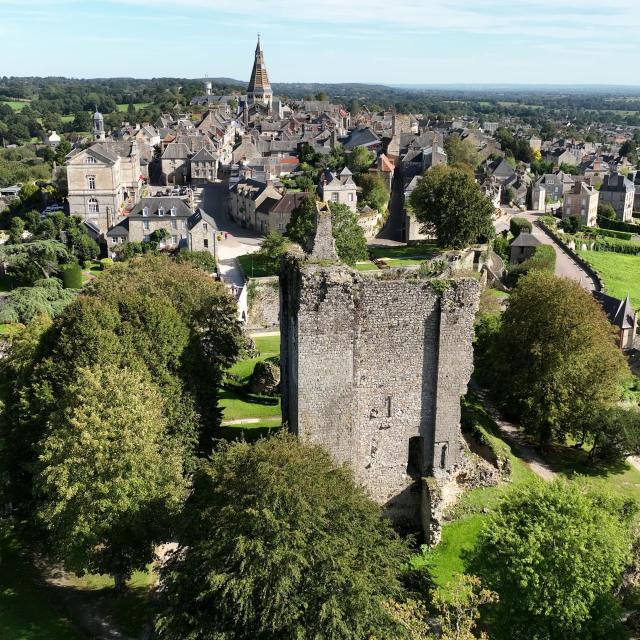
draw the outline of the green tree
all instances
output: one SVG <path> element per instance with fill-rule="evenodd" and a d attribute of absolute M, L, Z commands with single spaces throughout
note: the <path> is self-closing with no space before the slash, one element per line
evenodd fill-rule
<path fill-rule="evenodd" d="M 12 244 L 16 244 L 20 242 L 23 234 L 25 230 L 25 223 L 21 218 L 16 216 L 11 219 L 9 227 L 9 236 L 10 234 L 9 242 Z"/>
<path fill-rule="evenodd" d="M 363 190 L 359 198 L 360 204 L 369 206 L 373 209 L 382 213 L 386 212 L 387 207 L 390 195 L 384 180 L 379 174 L 370 173 L 366 173 L 358 176 L 358 185 Z"/>
<path fill-rule="evenodd" d="M 611 204 L 607 203 L 600 203 L 598 206 L 598 216 L 608 219 L 615 219 L 617 216 L 616 212 L 614 208 Z"/>
<path fill-rule="evenodd" d="M 462 140 L 460 136 L 454 133 L 448 136 L 444 144 L 447 155 L 447 160 L 450 165 L 456 164 L 468 166 L 472 171 L 477 167 L 480 162 L 480 156 L 475 146 L 468 140 Z"/>
<path fill-rule="evenodd" d="M 19 287 L 10 292 L 6 297 L 3 305 L 0 309 L 0 323 L 28 323 L 44 313 L 52 319 L 61 313 L 64 309 L 76 296 L 75 292 L 64 289 L 61 282 L 56 277 L 44 280 L 36 281 L 32 287 Z"/>
<path fill-rule="evenodd" d="M 113 576 L 116 589 L 122 589 L 134 570 L 141 570 L 154 558 L 154 545 L 167 540 L 170 519 L 179 508 L 185 493 L 181 452 L 167 443 L 161 398 L 140 372 L 111 364 L 78 370 L 78 380 L 69 387 L 61 406 L 51 417 L 48 432 L 39 446 L 39 462 L 35 480 L 36 492 L 40 499 L 38 515 L 49 533 L 48 552 L 68 569 L 82 575 L 86 572 L 106 573 Z M 135 388 L 135 402 L 130 401 Z"/>
<path fill-rule="evenodd" d="M 357 261 L 366 260 L 368 256 L 367 244 L 362 227 L 358 224 L 358 220 L 357 216 L 347 205 L 335 203 L 330 203 L 329 206 L 331 212 L 332 232 L 336 242 L 336 249 L 340 260 L 349 265 L 354 265 Z"/>
<path fill-rule="evenodd" d="M 488 198 L 484 195 L 471 174 L 464 169 L 446 166 L 437 166 L 430 170 L 419 182 L 410 197 L 410 205 L 417 219 L 428 232 L 435 233 L 439 246 L 460 249 L 476 242 L 480 239 L 492 238 L 494 234 L 492 222 L 493 206 Z"/>
<path fill-rule="evenodd" d="M 590 461 L 618 462 L 624 460 L 629 456 L 640 454 L 640 413 L 634 408 L 617 407 L 608 407 L 598 412 L 584 423 L 582 437 L 583 441 L 589 439 L 592 446 L 589 455 Z"/>
<path fill-rule="evenodd" d="M 175 259 L 179 263 L 188 263 L 206 273 L 216 273 L 217 267 L 215 259 L 211 253 L 207 251 L 180 251 Z"/>
<path fill-rule="evenodd" d="M 544 447 L 553 439 L 578 430 L 583 422 L 596 411 L 614 403 L 620 396 L 619 386 L 628 375 L 628 368 L 624 358 L 615 343 L 615 332 L 595 299 L 576 282 L 536 269 L 523 276 L 510 297 L 498 338 L 495 385 L 505 406 L 520 419 L 525 429 L 537 437 Z"/>
<path fill-rule="evenodd" d="M 398 637 L 389 633 L 395 627 L 383 603 L 402 594 L 398 579 L 409 545 L 394 534 L 389 522 L 381 517 L 380 508 L 368 498 L 345 466 L 336 466 L 326 451 L 288 435 L 247 443 L 222 445 L 195 477 L 193 495 L 187 504 L 179 537 L 179 548 L 162 570 L 163 585 L 157 631 L 161 640 L 208 638 L 260 639 L 291 638 L 323 638 L 360 640 L 373 636 Z"/>
<path fill-rule="evenodd" d="M 546 483 L 538 480 L 509 493 L 490 517 L 480 536 L 471 566 L 487 586 L 498 593 L 499 603 L 490 607 L 497 639 L 576 640 L 606 640 L 618 637 L 620 608 L 611 595 L 630 556 L 631 540 L 630 524 L 636 509 L 633 503 L 605 496 L 589 494 L 581 485 L 559 481 Z"/>
<path fill-rule="evenodd" d="M 279 273 L 281 257 L 286 250 L 288 243 L 287 238 L 278 232 L 273 231 L 268 233 L 263 242 L 259 252 L 256 255 L 262 259 L 266 268 L 275 273 Z"/>
<path fill-rule="evenodd" d="M 0 248 L 0 258 L 8 264 L 10 272 L 21 282 L 28 285 L 41 278 L 48 278 L 59 271 L 60 265 L 73 261 L 65 245 L 55 240 L 39 240 L 13 245 L 6 245 Z"/>
<path fill-rule="evenodd" d="M 355 174 L 360 174 L 368 170 L 375 158 L 375 155 L 365 147 L 361 146 L 356 146 L 351 152 L 348 157 L 348 165 L 351 171 Z"/>
<path fill-rule="evenodd" d="M 301 202 L 297 207 L 293 209 L 290 220 L 286 228 L 286 235 L 291 241 L 300 245 L 303 249 L 308 251 L 310 249 L 309 245 L 315 231 L 317 208 L 315 197 L 310 195 Z"/>

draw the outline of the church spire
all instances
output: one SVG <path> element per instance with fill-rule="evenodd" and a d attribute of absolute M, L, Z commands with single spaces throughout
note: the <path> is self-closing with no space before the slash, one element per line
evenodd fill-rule
<path fill-rule="evenodd" d="M 273 96 L 271 87 L 268 76 L 259 34 L 256 48 L 253 68 L 247 92 L 247 101 L 249 106 L 256 104 L 262 104 L 270 109 Z"/>

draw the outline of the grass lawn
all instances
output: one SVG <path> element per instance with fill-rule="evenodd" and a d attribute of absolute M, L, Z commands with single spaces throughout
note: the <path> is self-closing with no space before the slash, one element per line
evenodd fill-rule
<path fill-rule="evenodd" d="M 68 584 L 78 592 L 81 599 L 94 606 L 111 618 L 118 629 L 131 637 L 140 637 L 146 623 L 151 623 L 151 612 L 149 607 L 150 587 L 155 581 L 155 575 L 150 565 L 148 572 L 135 572 L 128 584 L 128 590 L 121 594 L 116 594 L 113 589 L 113 579 L 105 575 L 88 575 L 81 577 L 71 575 Z"/>
<path fill-rule="evenodd" d="M 250 394 L 234 387 L 241 387 L 248 382 L 256 363 L 280 355 L 280 335 L 274 336 L 260 336 L 253 339 L 259 355 L 255 357 L 242 359 L 234 364 L 229 370 L 230 374 L 238 377 L 233 382 L 233 386 L 229 385 L 222 389 L 220 393 L 220 405 L 223 409 L 223 421 L 257 418 L 261 420 L 259 425 L 241 425 L 245 428 L 256 428 L 263 424 L 264 420 L 268 419 L 268 427 L 278 426 L 281 421 L 281 405 L 280 398 Z"/>
<path fill-rule="evenodd" d="M 0 531 L 0 638 L 15 640 L 82 640 L 81 636 L 76 633 L 65 616 L 52 605 L 49 588 L 41 584 L 36 571 L 16 541 L 11 535 Z"/>
<path fill-rule="evenodd" d="M 434 257 L 443 251 L 433 243 L 422 243 L 424 244 L 388 247 L 384 246 L 380 247 L 370 247 L 369 252 L 373 258 L 378 258 L 387 259 L 387 261 L 396 260 L 414 260 L 417 265 L 425 260 Z"/>
<path fill-rule="evenodd" d="M 579 255 L 593 266 L 602 279 L 607 293 L 623 300 L 629 292 L 634 307 L 640 306 L 640 256 L 612 252 L 592 251 L 579 251 Z"/>
<path fill-rule="evenodd" d="M 117 111 L 120 112 L 127 112 L 129 105 L 130 104 L 118 104 L 117 107 Z M 140 110 L 150 105 L 152 103 L 134 103 L 134 106 L 136 110 Z"/>
<path fill-rule="evenodd" d="M 373 262 L 369 261 L 365 262 L 358 262 L 355 266 L 356 270 L 361 271 L 365 271 L 378 270 L 378 268 Z"/>
<path fill-rule="evenodd" d="M 64 123 L 72 122 L 74 119 L 74 115 L 70 115 L 72 114 L 68 115 L 62 115 L 61 117 L 61 121 Z"/>
<path fill-rule="evenodd" d="M 7 105 L 15 111 L 20 111 L 30 103 L 30 101 L 2 101 L 2 103 Z"/>
<path fill-rule="evenodd" d="M 264 277 L 278 275 L 278 269 L 273 269 L 271 266 L 267 265 L 262 257 L 255 254 L 246 254 L 248 255 L 239 256 L 238 260 L 247 278 L 256 277 Z"/>

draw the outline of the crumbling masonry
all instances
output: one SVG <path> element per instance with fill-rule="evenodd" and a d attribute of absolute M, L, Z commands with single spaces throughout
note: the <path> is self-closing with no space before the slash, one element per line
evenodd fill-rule
<path fill-rule="evenodd" d="M 317 236 L 311 257 L 297 250 L 285 255 L 280 280 L 281 363 L 284 419 L 293 433 L 328 449 L 338 463 L 349 463 L 357 479 L 396 522 L 414 527 L 423 526 L 427 539 L 433 541 L 432 518 L 439 499 L 439 486 L 464 463 L 460 419 L 460 397 L 465 394 L 472 369 L 473 324 L 480 288 L 477 280 L 431 281 L 400 270 L 360 273 L 339 262 L 331 233 L 330 213 L 319 212 Z"/>

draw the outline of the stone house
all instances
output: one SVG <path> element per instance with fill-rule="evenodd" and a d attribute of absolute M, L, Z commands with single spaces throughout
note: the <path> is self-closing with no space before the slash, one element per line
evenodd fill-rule
<path fill-rule="evenodd" d="M 610 322 L 615 326 L 618 331 L 618 335 L 617 339 L 618 345 L 624 352 L 635 348 L 635 337 L 637 333 L 638 322 L 637 313 L 631 305 L 629 295 L 623 301 L 602 292 L 594 292 L 594 296 L 601 305 Z"/>
<path fill-rule="evenodd" d="M 256 221 L 255 230 L 265 234 L 274 231 L 283 234 L 291 218 L 292 211 L 296 208 L 307 198 L 312 195 L 307 192 L 296 192 L 292 193 L 285 193 L 279 200 L 268 196 L 256 210 Z"/>
<path fill-rule="evenodd" d="M 272 181 L 262 182 L 252 179 L 243 178 L 230 188 L 229 195 L 229 212 L 231 218 L 245 228 L 251 228 L 256 230 L 260 230 L 257 222 L 256 211 L 268 197 L 276 202 L 281 199 L 282 195 L 275 187 Z"/>
<path fill-rule="evenodd" d="M 110 142 L 105 141 L 96 143 L 84 150 L 76 149 L 67 156 L 67 172 L 68 198 L 70 214 L 80 216 L 83 220 L 93 223 L 103 235 L 112 226 L 117 223 L 127 208 L 133 207 L 139 200 L 142 183 L 140 160 L 137 142 Z"/>
<path fill-rule="evenodd" d="M 544 211 L 547 203 L 554 205 L 561 203 L 564 195 L 570 191 L 576 181 L 570 176 L 562 172 L 552 174 L 545 174 L 538 179 L 534 185 L 532 191 L 532 209 Z"/>
<path fill-rule="evenodd" d="M 609 204 L 614 208 L 618 220 L 629 222 L 632 220 L 635 194 L 635 186 L 629 179 L 622 175 L 617 173 L 612 173 L 605 176 L 600 191 L 600 204 Z"/>
<path fill-rule="evenodd" d="M 599 192 L 593 186 L 579 180 L 565 196 L 562 217 L 567 218 L 573 216 L 579 217 L 581 223 L 586 226 L 593 227 L 597 226 L 597 213 L 599 201 Z"/>
<path fill-rule="evenodd" d="M 111 228 L 106 234 L 108 252 L 111 257 L 117 256 L 117 248 L 126 242 L 144 242 L 149 240 L 154 232 L 164 228 L 170 236 L 160 242 L 160 249 L 188 249 L 196 251 L 209 251 L 214 254 L 216 225 L 214 220 L 200 209 L 194 213 L 181 198 L 160 197 L 158 198 L 144 198 L 135 206 L 125 220 Z"/>
<path fill-rule="evenodd" d="M 532 257 L 536 249 L 541 243 L 532 233 L 522 232 L 514 239 L 509 248 L 509 252 L 510 264 L 515 265 L 520 264 Z"/>
<path fill-rule="evenodd" d="M 219 157 L 208 149 L 204 147 L 194 155 L 190 160 L 191 174 L 191 179 L 192 183 L 205 184 L 208 182 L 213 182 L 217 179 L 219 164 Z"/>
<path fill-rule="evenodd" d="M 331 202 L 347 205 L 354 213 L 357 209 L 357 187 L 354 181 L 352 172 L 346 167 L 339 174 L 326 170 L 321 174 L 318 187 L 320 198 L 323 202 Z"/>
<path fill-rule="evenodd" d="M 188 146 L 184 143 L 170 142 L 166 147 L 161 157 L 161 170 L 163 183 L 166 185 L 172 184 L 177 185 L 182 185 L 187 184 L 190 180 L 190 165 L 189 161 L 190 151 Z"/>
<path fill-rule="evenodd" d="M 60 144 L 61 138 L 59 134 L 53 129 L 48 135 L 45 135 L 43 140 L 44 144 L 55 150 Z"/>

